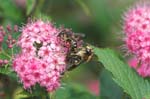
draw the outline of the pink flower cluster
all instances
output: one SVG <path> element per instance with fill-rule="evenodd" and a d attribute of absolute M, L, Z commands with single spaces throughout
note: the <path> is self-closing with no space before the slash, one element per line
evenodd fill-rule
<path fill-rule="evenodd" d="M 131 67 L 135 69 L 138 73 L 140 75 L 143 77 L 146 77 L 150 75 L 150 68 L 147 68 L 146 64 L 141 64 L 139 68 L 138 63 L 139 65 L 137 58 L 131 58 L 128 62 Z"/>
<path fill-rule="evenodd" d="M 53 26 L 50 22 L 45 22 L 41 20 L 38 20 L 34 22 L 27 23 L 27 25 L 22 28 L 22 33 L 17 43 L 21 48 L 21 53 L 17 55 L 16 56 L 13 61 L 13 68 L 14 70 L 17 74 L 20 79 L 21 83 L 22 82 L 25 89 L 29 89 L 30 88 L 36 84 L 38 84 L 41 86 L 46 88 L 49 92 L 53 91 L 59 87 L 60 85 L 60 81 L 61 73 L 63 73 L 66 67 L 66 61 L 65 63 L 66 53 L 67 53 L 61 44 L 61 43 L 58 37 L 59 31 L 58 29 Z"/>
<path fill-rule="evenodd" d="M 136 67 L 138 68 L 137 70 L 140 75 L 144 77 L 149 76 L 150 76 L 150 8 L 149 4 L 141 4 L 130 10 L 125 14 L 124 23 L 124 31 L 126 35 L 126 37 L 125 39 L 128 50 L 137 57 L 136 62 L 137 60 L 137 64 L 136 65 L 140 64 L 141 65 Z"/>

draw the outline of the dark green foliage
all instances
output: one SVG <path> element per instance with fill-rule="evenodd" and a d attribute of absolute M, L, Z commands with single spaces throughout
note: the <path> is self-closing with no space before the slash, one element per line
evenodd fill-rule
<path fill-rule="evenodd" d="M 53 99 L 97 99 L 96 96 L 92 95 L 87 89 L 82 86 L 78 84 L 72 83 L 66 83 L 64 87 L 63 89 L 63 87 L 57 90 L 55 94 L 55 98 Z"/>
<path fill-rule="evenodd" d="M 18 9 L 18 8 L 13 1 L 14 0 L 0 0 L 1 4 L 0 2 L 0 20 L 2 20 L 0 23 L 2 23 L 2 22 L 6 25 L 9 23 L 18 22 L 22 21 L 22 13 L 20 9 Z"/>
<path fill-rule="evenodd" d="M 100 75 L 100 93 L 101 97 L 104 97 L 101 99 L 121 99 L 123 96 L 123 90 L 114 82 L 112 78 L 111 73 L 104 69 L 103 70 Z"/>
<path fill-rule="evenodd" d="M 70 83 L 66 83 L 64 87 L 60 88 L 57 90 L 55 91 L 57 92 L 49 93 L 45 93 L 47 92 L 43 89 L 45 88 L 40 88 L 37 84 L 34 88 L 33 90 L 32 88 L 32 92 L 28 91 L 27 91 L 20 89 L 20 91 L 17 95 L 19 96 L 16 96 L 17 99 L 21 98 L 26 99 L 43 99 L 41 98 L 48 99 L 97 99 L 99 98 L 95 96 L 90 93 L 87 89 L 82 86 L 78 84 Z"/>
<path fill-rule="evenodd" d="M 141 77 L 126 64 L 119 59 L 114 53 L 112 50 L 108 49 L 103 49 L 95 48 L 94 50 L 97 55 L 98 55 L 100 63 L 101 61 L 102 63 L 107 70 L 111 72 L 113 76 L 113 80 L 121 87 L 123 88 L 124 92 L 125 92 L 131 96 L 132 98 L 133 99 L 142 99 L 144 96 L 149 94 L 150 90 L 150 83 L 148 81 Z"/>
<path fill-rule="evenodd" d="M 35 7 L 36 1 L 37 0 L 27 0 L 27 4 L 26 5 L 27 9 L 26 14 L 28 15 L 32 13 Z"/>

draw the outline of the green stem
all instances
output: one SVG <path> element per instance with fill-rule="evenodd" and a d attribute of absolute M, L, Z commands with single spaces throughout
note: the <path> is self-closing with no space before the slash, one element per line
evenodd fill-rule
<path fill-rule="evenodd" d="M 2 53 L 6 56 L 11 59 L 12 57 L 9 55 L 3 50 L 1 50 L 1 54 Z"/>
<path fill-rule="evenodd" d="M 13 57 L 13 48 L 11 48 L 11 57 Z"/>
<path fill-rule="evenodd" d="M 42 99 L 46 99 L 46 96 L 42 95 Z"/>
<path fill-rule="evenodd" d="M 55 99 L 55 92 L 48 94 L 49 98 L 50 99 Z"/>
<path fill-rule="evenodd" d="M 90 16 L 91 14 L 89 9 L 87 5 L 81 0 L 76 0 L 76 1 L 81 7 L 85 13 L 86 15 Z"/>

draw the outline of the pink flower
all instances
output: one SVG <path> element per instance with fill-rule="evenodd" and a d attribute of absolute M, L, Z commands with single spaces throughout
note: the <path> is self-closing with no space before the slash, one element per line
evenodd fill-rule
<path fill-rule="evenodd" d="M 149 26 L 150 22 L 150 9 L 149 4 L 138 4 L 137 6 L 131 9 L 125 14 L 124 23 L 124 31 L 127 35 L 135 32 L 136 31 L 140 31 L 148 34 L 150 33 L 149 28 L 150 30 L 150 24 Z"/>
<path fill-rule="evenodd" d="M 97 80 L 92 80 L 87 83 L 88 85 L 88 87 L 93 94 L 98 96 L 100 92 L 99 87 L 100 89 L 99 81 Z"/>
<path fill-rule="evenodd" d="M 147 5 L 145 4 L 137 6 L 126 13 L 124 21 L 124 31 L 126 35 L 125 39 L 126 45 L 129 51 L 130 52 L 135 55 L 137 59 L 137 63 L 139 63 L 141 64 L 139 68 L 137 69 L 136 69 L 138 73 L 144 77 L 149 76 L 150 76 L 150 69 L 149 71 L 150 63 L 150 8 L 148 4 Z"/>
<path fill-rule="evenodd" d="M 44 22 L 41 20 L 39 20 L 32 23 L 27 23 L 27 25 L 22 28 L 22 33 L 17 43 L 21 48 L 21 53 L 17 55 L 16 56 L 13 61 L 13 68 L 14 70 L 17 74 L 20 79 L 21 83 L 22 82 L 25 89 L 29 89 L 30 88 L 36 84 L 38 84 L 41 86 L 46 88 L 49 92 L 56 90 L 60 85 L 60 81 L 61 73 L 63 73 L 66 67 L 66 63 L 65 60 L 67 53 L 66 49 L 63 47 L 58 37 L 58 35 L 60 32 L 49 22 Z"/>
<path fill-rule="evenodd" d="M 138 61 L 136 58 L 132 58 L 128 60 L 128 62 L 129 66 L 135 69 L 137 69 Z"/>
<path fill-rule="evenodd" d="M 144 64 L 140 64 L 138 60 L 135 58 L 131 58 L 128 62 L 129 66 L 135 69 L 138 73 L 140 75 L 143 77 L 145 77 L 150 76 L 150 67 L 148 66 L 147 65 L 147 64 L 142 63 Z"/>

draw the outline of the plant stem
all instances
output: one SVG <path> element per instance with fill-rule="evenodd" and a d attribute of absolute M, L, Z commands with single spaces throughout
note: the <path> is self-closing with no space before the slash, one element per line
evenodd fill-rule
<path fill-rule="evenodd" d="M 48 94 L 49 98 L 50 99 L 55 99 L 55 92 L 51 93 Z"/>
<path fill-rule="evenodd" d="M 7 54 L 4 50 L 1 50 L 1 54 L 2 53 L 6 56 L 11 59 L 11 56 Z"/>

